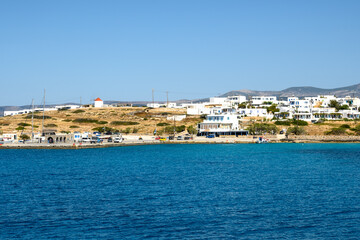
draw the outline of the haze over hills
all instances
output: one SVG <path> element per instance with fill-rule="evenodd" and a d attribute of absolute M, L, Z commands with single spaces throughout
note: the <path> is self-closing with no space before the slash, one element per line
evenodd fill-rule
<path fill-rule="evenodd" d="M 329 89 L 317 88 L 308 86 L 300 87 L 293 87 L 289 88 L 279 91 L 261 91 L 242 89 L 244 90 L 236 90 L 228 92 L 220 96 L 221 97 L 236 95 L 244 95 L 248 97 L 257 95 L 268 96 L 287 97 L 291 96 L 304 97 L 322 95 L 335 95 L 339 97 L 351 96 L 360 97 L 360 84 L 356 84 L 350 86 L 338 88 Z M 23 106 L 0 106 L 0 116 L 3 116 L 3 111 L 19 110 L 32 107 L 28 105 Z M 118 103 L 131 103 L 135 105 L 147 105 L 145 104 L 151 101 L 103 101 L 107 104 Z M 181 99 L 183 100 L 171 101 L 174 102 L 180 103 L 193 102 L 203 102 L 208 100 L 208 98 L 204 99 L 188 100 Z M 65 103 L 68 104 L 75 104 L 73 103 Z M 62 105 L 61 103 L 57 105 Z"/>

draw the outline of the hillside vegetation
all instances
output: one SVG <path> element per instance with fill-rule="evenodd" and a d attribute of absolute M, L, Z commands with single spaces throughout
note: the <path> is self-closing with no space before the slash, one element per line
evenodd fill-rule
<path fill-rule="evenodd" d="M 166 127 L 173 126 L 174 122 L 171 120 L 167 120 L 167 116 L 182 115 L 186 114 L 186 109 L 176 109 L 164 108 L 154 109 L 143 107 L 125 107 L 121 108 L 86 108 L 74 110 L 50 111 L 45 113 L 44 129 L 54 129 L 58 132 L 69 132 L 80 131 L 80 132 L 101 130 L 127 133 L 148 134 L 152 134 L 156 128 L 159 133 L 164 132 Z M 28 134 L 31 133 L 31 114 L 26 115 L 21 115 L 0 117 L 0 131 L 6 133 L 15 131 L 19 133 L 23 132 Z M 189 116 L 181 121 L 176 121 L 176 126 L 195 127 L 197 123 L 202 121 L 199 117 Z M 42 118 L 43 114 L 40 112 L 34 114 L 34 132 L 41 131 L 42 125 Z"/>

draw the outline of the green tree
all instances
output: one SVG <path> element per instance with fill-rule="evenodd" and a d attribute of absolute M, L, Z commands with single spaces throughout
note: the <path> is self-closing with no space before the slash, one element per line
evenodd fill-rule
<path fill-rule="evenodd" d="M 187 132 L 190 134 L 194 135 L 197 134 L 197 129 L 193 126 L 188 126 L 187 128 Z"/>
<path fill-rule="evenodd" d="M 266 108 L 268 113 L 271 113 L 269 112 L 273 113 L 281 111 L 278 109 L 276 104 L 272 104 L 272 105 Z"/>
<path fill-rule="evenodd" d="M 287 135 L 291 134 L 298 135 L 302 135 L 306 134 L 306 132 L 304 128 L 302 127 L 296 126 L 292 126 L 294 127 L 289 127 L 286 132 Z"/>
<path fill-rule="evenodd" d="M 330 100 L 330 102 L 328 106 L 334 108 L 338 109 L 340 106 L 340 104 L 335 100 Z"/>
<path fill-rule="evenodd" d="M 24 140 L 28 140 L 31 138 L 26 134 L 22 134 L 20 137 L 20 139 Z"/>
<path fill-rule="evenodd" d="M 278 128 L 274 125 L 273 124 L 261 123 L 254 123 L 250 126 L 249 126 L 247 130 L 248 130 L 251 135 L 256 135 L 268 133 L 269 134 L 275 134 L 278 132 Z"/>

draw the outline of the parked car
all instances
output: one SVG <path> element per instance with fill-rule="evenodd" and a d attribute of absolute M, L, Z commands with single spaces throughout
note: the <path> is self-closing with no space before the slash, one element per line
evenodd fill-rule
<path fill-rule="evenodd" d="M 98 137 L 92 137 L 90 143 L 95 143 L 93 144 L 98 143 L 102 143 L 103 141 L 104 140 Z"/>
<path fill-rule="evenodd" d="M 210 134 L 205 137 L 207 138 L 215 138 L 215 134 Z"/>
<path fill-rule="evenodd" d="M 114 137 L 113 142 L 116 143 L 120 143 L 124 140 L 120 137 Z"/>
<path fill-rule="evenodd" d="M 108 142 L 113 142 L 113 140 L 110 136 L 108 139 Z"/>
<path fill-rule="evenodd" d="M 156 136 L 158 137 L 155 137 L 155 140 L 160 140 L 160 136 Z"/>
<path fill-rule="evenodd" d="M 183 137 L 182 136 L 178 136 L 177 139 L 178 140 L 183 140 Z"/>
<path fill-rule="evenodd" d="M 184 140 L 193 140 L 193 137 L 190 135 L 186 135 L 184 138 Z"/>
<path fill-rule="evenodd" d="M 162 141 L 166 141 L 166 138 L 161 138 L 158 140 Z"/>
<path fill-rule="evenodd" d="M 88 137 L 83 137 L 81 141 L 81 142 L 86 143 L 90 143 L 91 141 L 92 140 Z"/>
<path fill-rule="evenodd" d="M 174 140 L 174 136 L 169 136 L 168 139 L 170 140 Z"/>

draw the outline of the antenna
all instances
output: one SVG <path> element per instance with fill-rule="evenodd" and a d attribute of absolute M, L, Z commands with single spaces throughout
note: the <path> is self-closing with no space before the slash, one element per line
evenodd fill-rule
<path fill-rule="evenodd" d="M 167 109 L 168 107 L 169 102 L 168 97 L 168 91 L 166 91 L 167 99 Z"/>
<path fill-rule="evenodd" d="M 31 139 L 33 143 L 34 135 L 33 131 L 34 127 L 34 99 L 32 99 L 32 132 Z"/>
<path fill-rule="evenodd" d="M 46 91 L 44 88 L 44 92 L 43 105 L 43 112 L 42 127 L 42 134 L 44 134 L 44 125 L 45 111 L 45 99 Z"/>
<path fill-rule="evenodd" d="M 154 107 L 154 89 L 152 89 L 152 102 L 153 106 L 151 107 Z"/>

